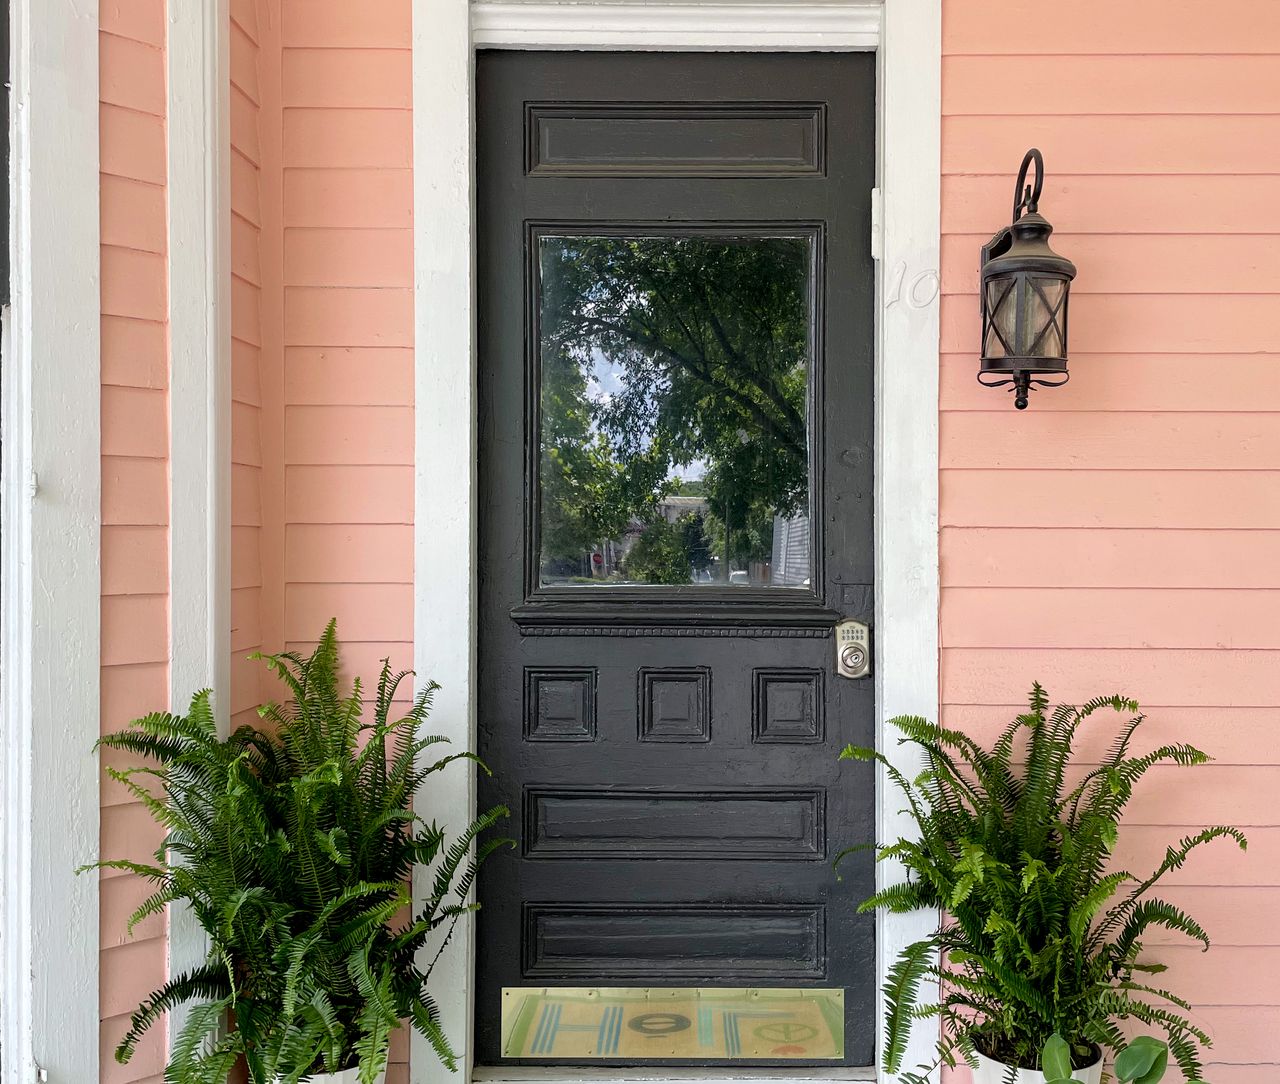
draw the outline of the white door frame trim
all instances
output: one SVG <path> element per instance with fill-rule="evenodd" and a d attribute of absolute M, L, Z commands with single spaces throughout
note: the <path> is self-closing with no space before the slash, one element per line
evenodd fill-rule
<path fill-rule="evenodd" d="M 675 4 L 605 1 L 565 4 L 414 0 L 413 50 L 415 277 L 415 665 L 419 681 L 440 680 L 433 727 L 464 748 L 475 748 L 477 447 L 475 305 L 474 56 L 476 47 L 753 50 L 876 49 L 878 53 L 877 170 L 879 189 L 875 451 L 877 743 L 888 758 L 910 777 L 920 768 L 912 752 L 885 738 L 885 720 L 899 714 L 938 716 L 938 375 L 940 238 L 941 0 L 888 2 Z M 433 979 L 446 1027 L 464 1055 L 467 1082 L 473 1070 L 474 924 L 468 922 L 442 956 Z M 423 814 L 455 829 L 475 815 L 475 778 L 459 772 L 424 795 Z M 878 916 L 877 969 L 880 986 L 899 949 L 933 930 L 933 915 Z M 877 838 L 885 841 L 911 830 L 883 771 L 878 775 Z M 429 1046 L 414 1033 L 410 1080 L 423 1084 L 436 1072 Z M 932 1036 L 918 1027 L 903 1064 L 909 1067 L 932 1059 Z M 729 1069 L 700 1074 L 702 1081 L 744 1079 Z M 898 873 L 884 862 L 877 867 L 877 885 L 890 883 Z M 543 1079 L 596 1078 L 594 1073 L 543 1075 Z M 418 899 L 428 890 L 422 874 L 414 883 Z"/>
<path fill-rule="evenodd" d="M 613 0 L 569 4 L 519 0 L 476 0 L 472 7 L 472 43 L 475 48 L 493 47 L 542 49 L 693 50 L 874 50 L 878 47 L 881 24 L 880 0 L 844 0 L 838 3 L 745 2 L 715 3 L 642 3 Z"/>
<path fill-rule="evenodd" d="M 230 715 L 230 367 L 231 363 L 230 288 L 230 93 L 228 0 L 206 0 L 202 5 L 169 4 L 167 24 L 167 135 L 170 494 L 169 565 L 169 710 L 184 712 L 193 693 L 210 687 L 219 728 L 225 733 Z M 186 973 L 205 962 L 208 938 L 187 908 L 168 908 L 168 974 Z M 186 1006 L 171 1013 L 168 1027 L 171 1046 L 186 1016 Z"/>
<path fill-rule="evenodd" d="M 99 858 L 99 766 L 92 749 L 98 734 L 100 688 L 100 282 L 98 6 L 46 0 L 14 0 L 11 10 L 12 80 L 10 139 L 12 306 L 6 310 L 3 347 L 3 631 L 3 842 L 0 848 L 0 897 L 2 903 L 0 1001 L 3 1084 L 51 1081 L 99 1080 L 99 887 L 97 874 L 75 875 L 76 868 Z"/>

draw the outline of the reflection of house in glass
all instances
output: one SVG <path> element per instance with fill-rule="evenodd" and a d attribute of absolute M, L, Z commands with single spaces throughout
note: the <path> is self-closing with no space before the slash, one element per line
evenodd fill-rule
<path fill-rule="evenodd" d="M 729 585 L 804 587 L 810 584 L 810 519 L 806 513 L 790 517 L 776 516 L 773 522 L 772 541 L 769 561 L 750 561 L 747 568 L 731 570 L 726 577 Z M 632 583 L 625 571 L 628 556 L 653 522 L 661 521 L 674 526 L 690 515 L 705 519 L 711 510 L 708 500 L 702 496 L 673 495 L 656 502 L 653 520 L 632 519 L 623 535 L 615 540 L 605 540 L 583 563 L 582 574 L 590 579 Z M 705 569 L 690 569 L 690 583 L 726 583 L 721 556 L 714 556 Z"/>
<path fill-rule="evenodd" d="M 598 562 L 599 574 L 606 576 L 621 568 L 628 554 L 653 520 L 646 522 L 633 518 L 622 538 L 616 542 L 606 543 L 601 552 L 602 562 Z M 674 526 L 685 516 L 693 515 L 705 518 L 710 507 L 706 498 L 698 496 L 670 495 L 656 502 L 654 519 Z M 715 577 L 714 571 L 698 572 L 691 570 L 690 582 L 712 582 Z"/>
<path fill-rule="evenodd" d="M 709 508 L 709 502 L 705 497 L 695 496 L 672 495 L 662 498 L 657 505 L 658 516 L 670 524 L 674 524 L 683 516 L 689 514 L 696 514 L 705 516 Z"/>
<path fill-rule="evenodd" d="M 774 520 L 771 562 L 769 580 L 774 586 L 807 586 L 810 581 L 810 520 L 807 513 L 787 518 L 778 515 Z"/>

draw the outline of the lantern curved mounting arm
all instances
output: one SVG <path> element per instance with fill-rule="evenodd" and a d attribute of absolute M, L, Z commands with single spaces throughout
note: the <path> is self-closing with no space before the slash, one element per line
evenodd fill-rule
<path fill-rule="evenodd" d="M 1033 147 L 1026 152 L 1022 161 L 1015 187 L 1015 200 L 1013 210 L 1013 221 L 1016 222 L 1021 216 L 1024 209 L 1030 213 L 1037 213 L 1038 203 L 1042 191 L 1044 168 L 1041 152 Z M 1035 177 L 1034 188 L 1026 183 L 1028 168 L 1033 162 L 1035 166 Z"/>

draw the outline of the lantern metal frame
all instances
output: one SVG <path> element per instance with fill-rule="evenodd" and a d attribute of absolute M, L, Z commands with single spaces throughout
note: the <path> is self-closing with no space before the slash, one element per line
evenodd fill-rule
<path fill-rule="evenodd" d="M 982 249 L 980 260 L 981 360 L 977 380 L 986 387 L 1011 387 L 1018 410 L 1027 408 L 1032 387 L 1059 387 L 1068 382 L 1068 309 L 1070 285 L 1077 271 L 1073 263 L 1052 250 L 1047 241 L 1054 227 L 1039 214 L 1038 206 L 1043 184 L 1043 159 L 1040 151 L 1034 147 L 1024 155 L 1016 182 L 1011 224 L 998 231 Z M 1033 294 L 1040 300 L 1042 325 L 1031 328 L 1024 327 L 1027 316 L 1026 300 Z M 1007 305 L 1014 305 L 1012 344 L 996 319 Z M 1061 294 L 1051 302 L 1044 286 L 1060 282 Z M 1055 343 L 1060 348 L 1055 352 L 1036 352 L 1045 345 Z M 1028 169 L 1035 165 L 1034 185 L 1027 183 Z M 1003 289 L 993 298 L 992 283 L 1003 282 Z M 994 338 L 1004 352 L 988 352 Z"/>

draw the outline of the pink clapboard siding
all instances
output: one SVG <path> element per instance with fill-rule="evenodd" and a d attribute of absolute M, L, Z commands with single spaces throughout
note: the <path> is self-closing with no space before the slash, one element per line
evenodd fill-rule
<path fill-rule="evenodd" d="M 282 523 L 283 641 L 305 647 L 331 617 L 337 617 L 350 671 L 371 679 L 384 655 L 400 668 L 410 665 L 412 655 L 413 407 L 411 12 L 410 0 L 392 0 L 356 9 L 341 0 L 281 0 L 282 332 L 283 494 L 273 510 Z"/>
<path fill-rule="evenodd" d="M 100 147 L 102 367 L 102 595 L 101 724 L 103 731 L 119 729 L 136 716 L 168 703 L 168 389 L 165 10 L 164 0 L 130 0 L 127 4 L 103 3 L 100 14 Z M 164 1066 L 165 1037 L 162 1027 L 149 1036 L 129 1066 L 118 1066 L 111 1054 L 136 1003 L 164 980 L 166 963 L 164 920 L 152 918 L 127 937 L 125 919 L 144 896 L 146 885 L 133 875 L 102 874 L 100 915 L 101 1077 L 102 1084 L 159 1083 Z M 103 854 L 146 861 L 161 838 L 144 809 L 120 787 L 104 778 L 101 799 Z M 106 755 L 106 763 L 123 764 L 122 757 Z"/>
<path fill-rule="evenodd" d="M 339 0 L 281 0 L 279 79 L 280 124 L 281 348 L 279 378 L 281 488 L 272 494 L 270 514 L 277 517 L 282 590 L 279 631 L 285 645 L 305 649 L 331 617 L 337 617 L 348 671 L 372 682 L 383 656 L 399 669 L 411 665 L 413 613 L 413 386 L 411 52 L 411 0 L 390 0 L 358 8 Z M 402 1031 L 394 1037 L 389 1084 L 407 1081 L 408 1036 Z"/>
<path fill-rule="evenodd" d="M 1192 740 L 1217 758 L 1211 768 L 1158 771 L 1133 810 L 1120 861 L 1139 872 L 1157 862 L 1167 841 L 1206 821 L 1222 820 L 1248 827 L 1249 853 L 1221 846 L 1197 857 L 1174 877 L 1167 895 L 1199 916 L 1218 944 L 1206 955 L 1172 939 L 1151 948 L 1216 1039 L 1207 1076 L 1216 1084 L 1270 1084 L 1280 1072 L 1275 1036 L 1280 1019 L 1280 753 L 1280 634 L 1274 619 L 1280 588 L 1280 381 L 1274 328 L 1280 289 L 1272 235 L 1279 231 L 1280 7 L 1264 0 L 1037 3 L 1033 0 L 948 0 L 944 5 L 942 169 L 941 664 L 943 715 L 948 723 L 987 737 L 1015 711 L 1033 677 L 1065 701 L 1117 690 L 1136 696 L 1152 714 L 1148 742 Z M 973 380 L 977 334 L 976 261 L 979 245 L 1008 218 L 1016 165 L 1031 144 L 1044 152 L 1048 177 L 1040 207 L 1056 227 L 1055 245 L 1079 265 L 1072 301 L 1072 383 L 1062 390 L 1037 392 L 1025 414 Z"/>

